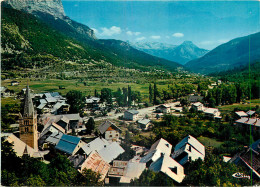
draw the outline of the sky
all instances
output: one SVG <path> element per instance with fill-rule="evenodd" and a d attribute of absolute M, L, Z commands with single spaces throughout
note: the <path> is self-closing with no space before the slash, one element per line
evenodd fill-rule
<path fill-rule="evenodd" d="M 147 1 L 143 0 L 131 1 L 92 1 L 86 0 L 76 1 L 62 0 L 64 8 L 65 14 L 75 21 L 82 23 L 93 29 L 97 38 L 104 39 L 117 39 L 132 42 L 158 42 L 178 45 L 185 41 L 191 41 L 196 45 L 202 48 L 210 50 L 232 39 L 255 33 L 260 31 L 260 1 Z"/>

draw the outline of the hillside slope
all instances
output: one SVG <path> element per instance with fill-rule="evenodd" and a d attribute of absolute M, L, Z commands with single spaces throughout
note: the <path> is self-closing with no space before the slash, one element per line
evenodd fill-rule
<path fill-rule="evenodd" d="M 206 74 L 214 72 L 226 71 L 235 67 L 241 66 L 248 64 L 248 62 L 254 63 L 260 60 L 260 32 L 251 35 L 234 39 L 226 43 L 219 46 L 200 58 L 189 62 L 185 66 L 192 71 L 201 73 Z"/>
<path fill-rule="evenodd" d="M 98 61 L 104 61 L 117 66 L 122 66 L 130 68 L 135 68 L 143 70 L 148 70 L 151 68 L 159 68 L 173 70 L 178 67 L 181 67 L 177 63 L 151 56 L 130 47 L 126 48 L 119 44 L 124 42 L 120 41 L 111 48 L 111 42 L 107 42 L 104 40 L 98 40 L 90 35 L 89 34 L 87 29 L 88 27 L 73 21 L 69 22 L 59 18 L 56 18 L 46 13 L 38 12 L 37 15 L 41 14 L 40 18 L 24 12 L 9 8 L 2 7 L 2 43 L 1 47 L 3 64 L 2 65 L 2 69 L 9 69 L 18 66 L 26 66 L 26 64 L 41 62 L 51 61 L 54 59 L 52 58 L 70 61 L 78 61 L 82 60 L 90 62 L 93 60 Z M 130 48 L 131 53 L 128 52 Z"/>

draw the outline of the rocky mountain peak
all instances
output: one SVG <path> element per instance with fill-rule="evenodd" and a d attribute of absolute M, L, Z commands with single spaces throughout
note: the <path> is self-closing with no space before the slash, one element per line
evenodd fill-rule
<path fill-rule="evenodd" d="M 61 0 L 4 0 L 3 3 L 10 6 L 15 9 L 20 10 L 33 14 L 40 12 L 46 13 L 58 18 L 63 19 L 65 18 L 65 14 Z"/>
<path fill-rule="evenodd" d="M 192 41 L 185 41 L 180 45 L 185 46 L 193 46 L 194 45 L 195 46 Z"/>

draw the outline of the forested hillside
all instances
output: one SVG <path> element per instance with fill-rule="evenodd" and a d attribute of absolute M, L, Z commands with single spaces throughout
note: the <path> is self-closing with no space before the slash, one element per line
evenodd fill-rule
<path fill-rule="evenodd" d="M 67 23 L 58 18 L 56 18 L 46 14 L 47 20 L 39 19 L 32 15 L 14 9 L 2 7 L 2 69 L 9 69 L 16 66 L 21 67 L 31 67 L 35 65 L 38 66 L 48 63 L 53 63 L 57 61 L 79 61 L 83 60 L 89 63 L 92 61 L 112 63 L 113 65 L 146 70 L 155 68 L 173 70 L 177 67 L 181 67 L 178 64 L 143 53 L 130 47 L 130 51 L 134 51 L 131 53 L 127 53 L 129 50 L 120 45 L 121 41 L 119 40 L 119 45 L 112 47 L 109 41 L 91 39 L 83 34 L 78 34 Z M 72 21 L 71 24 L 76 23 Z"/>

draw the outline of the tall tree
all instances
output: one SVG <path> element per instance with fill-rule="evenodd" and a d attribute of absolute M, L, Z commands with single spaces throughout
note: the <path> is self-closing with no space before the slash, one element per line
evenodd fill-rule
<path fill-rule="evenodd" d="M 132 87 L 128 86 L 128 106 L 131 106 L 132 104 L 132 93 L 131 88 Z"/>
<path fill-rule="evenodd" d="M 80 113 L 85 105 L 85 98 L 82 94 L 82 92 L 74 90 L 71 90 L 73 91 L 69 91 L 66 95 L 68 105 L 69 103 L 70 105 L 70 113 Z"/>
<path fill-rule="evenodd" d="M 108 104 L 112 104 L 112 90 L 108 88 L 103 88 L 101 91 L 101 99 L 102 101 L 106 101 Z"/>
<path fill-rule="evenodd" d="M 123 105 L 126 106 L 127 106 L 127 99 L 128 93 L 127 88 L 123 88 Z"/>
<path fill-rule="evenodd" d="M 93 118 L 91 116 L 88 121 L 85 126 L 86 126 L 87 135 L 88 134 L 90 134 L 94 131 L 95 127 L 95 123 Z"/>
<path fill-rule="evenodd" d="M 153 103 L 153 89 L 151 84 L 149 84 L 149 99 L 150 103 Z"/>

